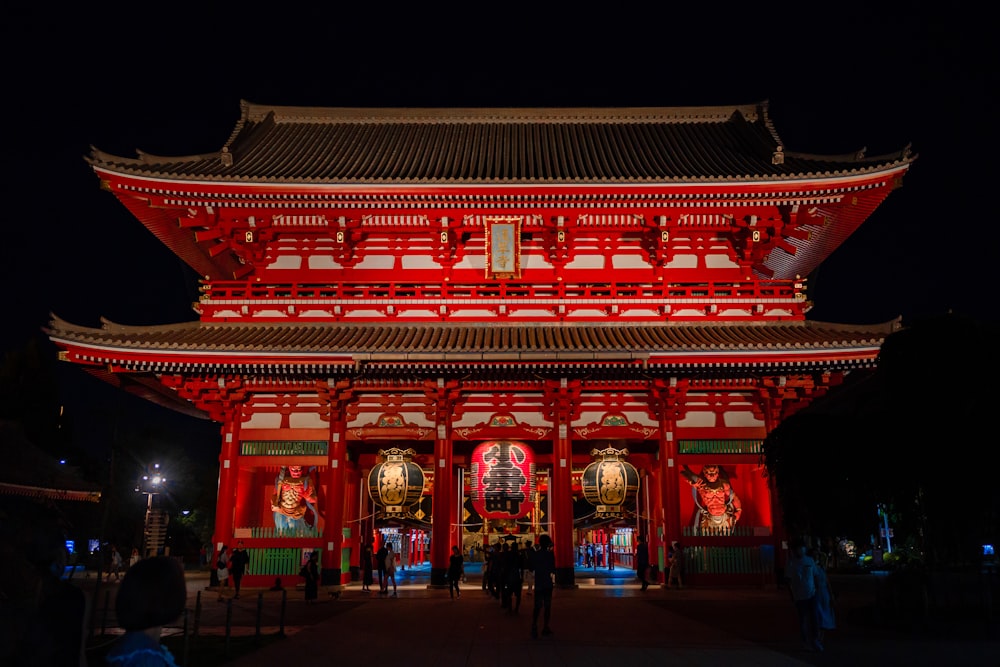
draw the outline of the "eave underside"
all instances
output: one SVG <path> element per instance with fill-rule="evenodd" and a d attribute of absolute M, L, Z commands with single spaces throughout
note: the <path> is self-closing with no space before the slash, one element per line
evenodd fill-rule
<path fill-rule="evenodd" d="M 63 359 L 80 365 L 94 375 L 156 403 L 202 417 L 207 415 L 161 382 L 163 377 L 237 377 L 241 386 L 251 391 L 274 389 L 312 391 L 331 382 L 347 382 L 358 391 L 423 390 L 427 382 L 446 377 L 472 387 L 538 390 L 548 381 L 571 378 L 599 390 L 644 390 L 656 382 L 680 377 L 720 383 L 790 373 L 814 374 L 841 373 L 873 367 L 883 339 L 897 324 L 893 322 L 866 327 L 811 322 L 770 325 L 686 326 L 564 326 L 405 325 L 301 326 L 186 323 L 156 327 L 130 327 L 108 323 L 101 329 L 75 326 L 54 318 L 48 331 Z"/>

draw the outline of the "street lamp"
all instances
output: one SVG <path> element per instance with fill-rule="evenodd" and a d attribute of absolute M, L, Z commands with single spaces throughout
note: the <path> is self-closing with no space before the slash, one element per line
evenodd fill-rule
<path fill-rule="evenodd" d="M 160 490 L 167 480 L 160 470 L 160 465 L 156 463 L 148 467 L 146 473 L 142 475 L 136 487 L 136 491 L 147 495 L 147 509 L 144 527 L 144 545 L 143 552 L 146 557 L 155 555 L 165 537 L 166 518 L 163 512 L 153 512 L 153 498 Z"/>

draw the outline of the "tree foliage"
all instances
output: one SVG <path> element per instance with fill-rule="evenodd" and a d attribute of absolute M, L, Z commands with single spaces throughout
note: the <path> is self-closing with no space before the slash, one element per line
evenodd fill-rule
<path fill-rule="evenodd" d="M 765 467 L 774 480 L 788 532 L 823 537 L 848 536 L 865 545 L 870 535 L 878 534 L 878 506 L 889 509 L 897 541 L 902 537 L 915 541 L 929 565 L 936 567 L 959 567 L 977 562 L 982 544 L 998 540 L 998 500 L 992 484 L 990 449 L 997 436 L 991 429 L 993 397 L 984 388 L 984 381 L 998 376 L 1000 365 L 997 327 L 951 315 L 924 321 L 890 335 L 883 344 L 876 371 L 851 375 L 846 383 L 783 422 L 769 434 L 763 446 Z"/>

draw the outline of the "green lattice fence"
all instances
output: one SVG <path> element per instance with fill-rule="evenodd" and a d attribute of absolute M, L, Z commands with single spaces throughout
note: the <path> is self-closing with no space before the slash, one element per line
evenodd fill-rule
<path fill-rule="evenodd" d="M 301 568 L 303 549 L 299 548 L 255 548 L 247 550 L 250 559 L 249 570 L 253 575 L 282 576 L 298 575 Z M 322 558 L 322 551 L 317 550 Z"/>
<path fill-rule="evenodd" d="M 695 439 L 691 440 L 678 440 L 678 454 L 712 454 L 717 455 L 729 454 L 740 455 L 760 455 L 763 440 L 757 439 Z"/>
<path fill-rule="evenodd" d="M 315 527 L 311 527 L 307 526 L 288 529 L 279 534 L 274 526 L 266 527 L 252 527 L 243 530 L 249 530 L 251 538 L 312 538 L 321 536 L 320 531 Z"/>
<path fill-rule="evenodd" d="M 684 546 L 685 558 L 685 571 L 689 574 L 756 574 L 769 575 L 774 573 L 774 549 L 770 546 Z"/>
<path fill-rule="evenodd" d="M 244 456 L 274 456 L 278 457 L 301 456 L 326 456 L 328 452 L 328 443 L 324 441 L 288 441 L 263 440 L 259 441 L 241 441 L 240 454 Z"/>

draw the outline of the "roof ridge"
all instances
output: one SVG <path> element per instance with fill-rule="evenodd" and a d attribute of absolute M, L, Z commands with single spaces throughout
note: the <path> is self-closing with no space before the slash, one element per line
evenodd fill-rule
<path fill-rule="evenodd" d="M 660 107 L 654 106 L 592 107 L 331 107 L 267 105 L 250 103 L 244 100 L 241 104 L 242 113 L 239 127 L 248 122 L 261 122 L 270 117 L 276 122 L 304 122 L 375 123 L 422 122 L 439 124 L 443 122 L 509 123 L 626 122 L 704 122 L 708 120 L 727 122 L 737 113 L 749 121 L 757 121 L 762 115 L 761 103 L 734 105 Z"/>

